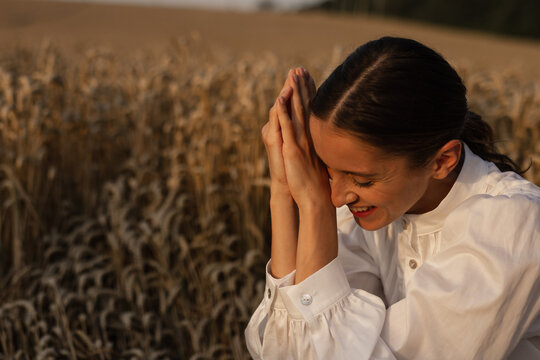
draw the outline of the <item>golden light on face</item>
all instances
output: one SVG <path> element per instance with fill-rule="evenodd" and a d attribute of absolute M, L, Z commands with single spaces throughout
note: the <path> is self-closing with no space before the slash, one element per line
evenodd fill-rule
<path fill-rule="evenodd" d="M 432 178 L 432 172 L 426 168 L 412 168 L 405 157 L 390 156 L 380 149 L 371 145 L 344 131 L 336 128 L 331 121 L 323 121 L 313 116 L 310 119 L 310 130 L 315 150 L 318 155 L 327 167 L 331 182 L 332 201 L 335 207 L 347 205 L 354 216 L 357 223 L 366 230 L 376 230 L 392 222 L 406 213 L 422 213 L 429 210 L 427 190 Z"/>

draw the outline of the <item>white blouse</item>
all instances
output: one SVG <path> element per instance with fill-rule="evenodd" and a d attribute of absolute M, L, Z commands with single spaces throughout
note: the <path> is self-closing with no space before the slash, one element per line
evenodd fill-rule
<path fill-rule="evenodd" d="M 256 359 L 540 359 L 540 188 L 511 172 L 501 173 L 494 164 L 484 161 L 465 146 L 465 161 L 459 176 L 449 193 L 435 210 L 421 215 L 405 215 L 378 231 L 367 231 L 358 226 L 346 206 L 338 209 L 338 257 L 299 284 L 293 286 L 295 271 L 280 279 L 271 277 L 268 262 L 264 298 L 250 320 L 245 332 L 249 353 Z M 380 279 L 384 293 L 384 300 L 368 292 L 373 285 L 373 279 Z"/>

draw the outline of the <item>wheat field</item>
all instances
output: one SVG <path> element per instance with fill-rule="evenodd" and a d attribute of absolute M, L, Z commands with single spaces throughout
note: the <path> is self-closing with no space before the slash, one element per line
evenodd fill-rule
<path fill-rule="evenodd" d="M 259 302 L 264 288 L 264 267 L 269 255 L 269 177 L 260 131 L 272 103 L 293 61 L 268 52 L 263 55 L 224 55 L 203 46 L 200 37 L 195 34 L 176 38 L 161 52 L 126 58 L 98 47 L 88 48 L 75 60 L 52 42 L 43 42 L 40 46 L 12 49 L 0 62 L 0 269 L 0 359 L 249 359 L 242 334 L 251 314 Z M 540 82 L 510 73 L 482 71 L 466 64 L 455 64 L 468 86 L 470 106 L 494 126 L 500 148 L 523 166 L 531 165 L 526 177 L 540 185 Z M 338 46 L 334 52 L 304 63 L 319 84 L 346 55 Z"/>

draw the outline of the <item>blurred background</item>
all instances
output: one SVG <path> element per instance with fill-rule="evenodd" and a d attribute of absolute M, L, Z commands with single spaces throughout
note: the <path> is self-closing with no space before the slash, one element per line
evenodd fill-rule
<path fill-rule="evenodd" d="M 242 334 L 251 314 L 262 299 L 265 265 L 269 257 L 270 241 L 268 167 L 259 132 L 289 69 L 302 64 L 320 84 L 351 50 L 367 41 L 387 35 L 415 38 L 443 54 L 459 72 L 468 88 L 469 106 L 493 126 L 499 148 L 524 167 L 531 167 L 523 176 L 540 185 L 540 3 L 532 0 L 462 1 L 414 0 L 229 0 L 3 1 L 0 9 L 0 359 L 249 359 Z"/>

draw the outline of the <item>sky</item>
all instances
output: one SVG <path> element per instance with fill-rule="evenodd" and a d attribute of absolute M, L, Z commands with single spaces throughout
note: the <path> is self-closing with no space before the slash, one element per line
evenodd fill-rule
<path fill-rule="evenodd" d="M 170 6 L 218 9 L 237 10 L 249 11 L 257 9 L 258 5 L 264 2 L 271 3 L 279 10 L 294 10 L 305 5 L 310 5 L 322 2 L 322 0 L 67 0 L 74 2 L 93 2 L 117 4 L 135 4 L 161 6 Z"/>

